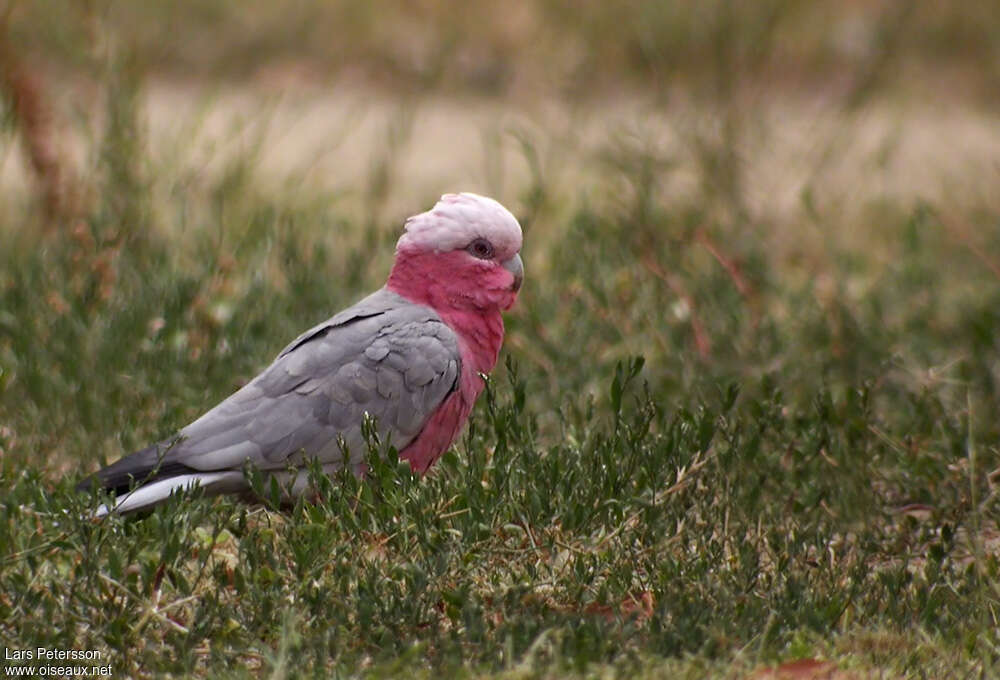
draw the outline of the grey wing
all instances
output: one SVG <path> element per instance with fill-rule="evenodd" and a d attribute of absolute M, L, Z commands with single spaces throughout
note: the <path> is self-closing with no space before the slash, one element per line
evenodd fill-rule
<path fill-rule="evenodd" d="M 440 318 L 429 309 L 412 303 L 398 295 L 383 288 L 373 293 L 327 320 L 302 333 L 281 351 L 278 359 L 301 345 L 335 327 L 346 324 L 358 319 L 379 316 L 398 309 L 412 308 L 426 310 L 435 318 Z"/>
<path fill-rule="evenodd" d="M 316 457 L 322 464 L 343 463 L 345 445 L 354 464 L 367 452 L 362 430 L 365 412 L 374 417 L 380 438 L 401 450 L 418 435 L 427 420 L 457 385 L 462 366 L 456 335 L 430 308 L 410 304 L 336 324 L 337 317 L 307 333 L 287 348 L 267 369 L 248 384 L 180 432 L 182 439 L 169 455 L 170 461 L 201 471 L 239 468 L 248 460 L 262 469 L 284 468 Z"/>

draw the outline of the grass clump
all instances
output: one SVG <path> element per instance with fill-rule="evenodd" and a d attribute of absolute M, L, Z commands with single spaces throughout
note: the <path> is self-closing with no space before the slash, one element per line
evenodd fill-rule
<path fill-rule="evenodd" d="M 109 291 L 78 271 L 80 241 L 54 242 L 45 249 L 8 251 L 3 292 L 2 570 L 3 636 L 24 646 L 105 650 L 119 674 L 286 674 L 296 676 L 417 673 L 530 674 L 705 672 L 813 655 L 908 674 L 994 668 L 992 626 L 996 500 L 988 472 L 997 466 L 997 448 L 982 443 L 971 466 L 969 441 L 995 442 L 996 423 L 970 416 L 966 397 L 984 414 L 996 403 L 994 362 L 982 349 L 997 329 L 990 299 L 972 300 L 950 286 L 928 294 L 926 286 L 953 251 L 925 252 L 921 239 L 900 247 L 901 259 L 856 303 L 820 304 L 813 283 L 788 287 L 757 249 L 740 256 L 757 298 L 752 309 L 718 261 L 686 257 L 684 249 L 621 239 L 617 229 L 669 231 L 684 218 L 658 213 L 646 227 L 617 212 L 581 207 L 547 266 L 548 285 L 538 281 L 509 323 L 514 349 L 493 378 L 462 442 L 422 481 L 390 459 L 372 458 L 370 479 L 316 479 L 321 499 L 282 512 L 220 500 L 181 499 L 140 520 L 87 521 L 88 499 L 71 491 L 76 475 L 181 425 L 250 376 L 297 326 L 376 285 L 374 272 L 350 291 L 329 289 L 327 235 L 310 228 L 267 240 L 221 222 L 221 237 L 246 261 L 267 262 L 260 276 L 219 266 L 219 252 L 200 247 L 178 258 L 158 236 L 117 252 Z M 294 205 L 274 205 L 240 186 L 241 199 L 272 221 L 323 219 Z M 926 213 L 900 217 L 898 228 L 931 236 L 940 226 Z M 655 272 L 671 272 L 691 294 L 685 314 L 675 289 Z M 712 344 L 700 355 L 690 323 L 695 312 Z M 918 309 L 898 306 L 921 291 L 930 296 Z M 967 267 L 964 286 L 986 275 Z M 964 300 L 958 313 L 938 295 Z M 903 655 L 885 650 L 917 642 Z M 853 257 L 846 269 L 872 266 Z"/>
<path fill-rule="evenodd" d="M 803 51 L 802 68 L 829 75 L 851 60 L 822 40 L 823 12 L 774 3 L 746 22 L 740 8 L 635 5 L 616 23 L 597 4 L 583 9 L 562 28 L 574 38 L 533 47 L 570 53 L 575 39 L 596 44 L 581 62 L 556 60 L 562 74 L 579 69 L 611 81 L 649 83 L 658 103 L 671 73 L 690 81 L 700 116 L 677 120 L 673 145 L 639 125 L 588 140 L 527 125 L 497 126 L 483 133 L 486 175 L 526 225 L 527 283 L 507 325 L 504 361 L 491 378 L 463 437 L 425 479 L 415 479 L 393 454 L 370 456 L 368 479 L 314 477 L 318 499 L 283 509 L 187 494 L 141 518 L 86 519 L 96 500 L 72 490 L 79 476 L 182 427 L 254 376 L 290 338 L 383 283 L 399 227 L 395 191 L 406 179 L 405 150 L 426 131 L 411 89 L 386 127 L 388 142 L 371 150 L 370 176 L 338 190 L 268 175 L 263 151 L 251 141 L 210 171 L 186 159 L 183 139 L 164 152 L 145 127 L 143 68 L 157 68 L 142 34 L 96 76 L 92 58 L 59 51 L 52 59 L 87 63 L 105 95 L 101 123 L 90 128 L 79 203 L 61 216 L 0 183 L 4 246 L 0 252 L 0 635 L 8 649 L 96 649 L 117 676 L 254 677 L 741 677 L 800 658 L 826 664 L 834 677 L 991 677 L 997 674 L 1000 361 L 1000 212 L 988 194 L 963 193 L 896 196 L 855 178 L 836 184 L 840 144 L 863 128 L 861 112 L 874 98 L 898 96 L 885 74 L 926 66 L 927 55 L 981 29 L 949 11 L 886 5 L 875 52 L 861 57 L 835 106 L 839 117 L 794 201 L 761 200 L 753 149 L 781 139 L 746 84 L 766 82 L 789 49 Z M 462 68 L 503 92 L 504 69 L 475 69 L 457 19 L 448 49 L 423 63 L 422 88 Z M 355 10 L 347 51 L 396 59 L 368 10 Z M 267 34 L 276 51 L 317 13 L 341 11 L 300 6 Z M 202 3 L 188 18 L 213 31 L 228 14 L 225 3 Z M 159 44 L 164 74 L 186 63 L 167 37 Z M 205 77 L 240 71 L 208 47 Z M 974 40 L 944 61 L 981 60 L 989 44 Z M 578 184 L 559 182 L 563 158 L 580 160 Z M 507 142 L 521 154 L 525 176 L 508 177 Z M 501 28 L 480 46 L 514 55 Z M 15 41 L 37 7 L 27 7 L 8 26 Z M 165 7 L 128 10 L 148 21 L 174 14 Z M 261 34 L 249 29 L 240 49 L 262 51 Z M 331 61 L 306 32 L 298 49 Z M 914 35 L 937 34 L 934 50 L 918 51 Z M 126 14 L 102 17 L 97 28 L 111 33 Z M 274 16 L 259 9 L 245 14 L 251 27 Z M 560 3 L 542 3 L 532 13 L 560 12 Z M 577 107 L 571 86 L 556 103 Z M 442 85 L 445 98 L 473 85 Z M 692 31 L 705 40 L 664 41 Z"/>

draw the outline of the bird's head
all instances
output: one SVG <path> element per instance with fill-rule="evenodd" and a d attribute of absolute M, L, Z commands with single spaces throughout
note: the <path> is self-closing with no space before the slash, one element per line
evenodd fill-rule
<path fill-rule="evenodd" d="M 496 200 L 470 193 L 445 194 L 431 210 L 411 217 L 405 222 L 405 231 L 397 243 L 395 262 L 387 286 L 393 291 L 416 302 L 427 304 L 439 311 L 448 310 L 486 311 L 511 308 L 523 280 L 523 265 L 519 254 L 522 244 L 522 231 L 515 217 Z"/>

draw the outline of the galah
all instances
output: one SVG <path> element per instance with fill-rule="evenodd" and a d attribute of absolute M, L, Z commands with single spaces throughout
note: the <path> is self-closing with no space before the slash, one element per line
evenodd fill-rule
<path fill-rule="evenodd" d="M 382 441 L 393 445 L 416 473 L 424 473 L 456 438 L 497 360 L 505 332 L 501 312 L 513 306 L 523 278 L 521 227 L 513 215 L 495 200 L 470 193 L 444 195 L 431 210 L 408 218 L 397 244 L 394 263 L 385 286 L 297 337 L 257 377 L 172 437 L 127 456 L 80 483 L 81 491 L 97 486 L 116 493 L 114 504 L 99 506 L 95 515 L 141 510 L 165 501 L 173 491 L 198 485 L 208 495 L 249 493 L 248 464 L 267 477 L 274 477 L 291 497 L 308 489 L 308 467 L 314 459 L 328 475 L 347 464 L 360 474 L 368 447 L 363 429 L 368 418 Z"/>

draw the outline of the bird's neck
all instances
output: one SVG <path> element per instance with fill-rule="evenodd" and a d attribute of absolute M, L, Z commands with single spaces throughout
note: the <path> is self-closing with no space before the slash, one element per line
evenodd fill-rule
<path fill-rule="evenodd" d="M 503 319 L 498 309 L 490 313 L 472 312 L 465 310 L 436 310 L 444 322 L 459 336 L 463 362 L 468 363 L 476 373 L 490 373 L 496 365 L 504 334 Z"/>
<path fill-rule="evenodd" d="M 483 306 L 475 303 L 464 291 L 475 284 L 455 278 L 454 272 L 434 272 L 431 262 L 418 262 L 414 258 L 403 260 L 397 258 L 386 285 L 387 289 L 415 303 L 427 306 L 434 310 L 449 327 L 458 335 L 463 362 L 470 369 L 476 372 L 488 373 L 495 367 L 504 336 L 504 326 L 499 306 L 492 304 Z"/>

